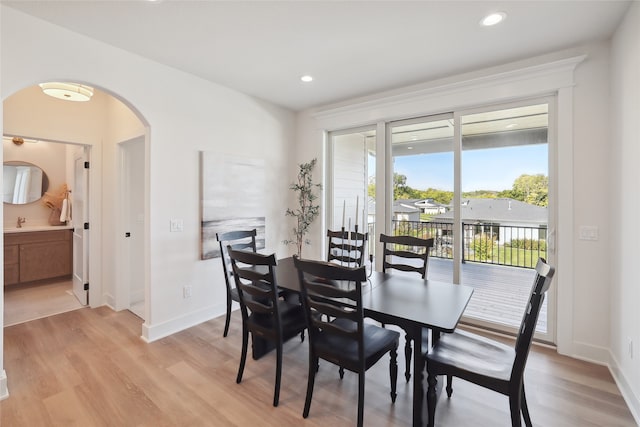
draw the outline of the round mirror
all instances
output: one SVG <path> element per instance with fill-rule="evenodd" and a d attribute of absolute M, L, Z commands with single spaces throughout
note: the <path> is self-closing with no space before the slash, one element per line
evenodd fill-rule
<path fill-rule="evenodd" d="M 18 161 L 6 161 L 3 166 L 3 202 L 9 204 L 25 204 L 34 202 L 40 199 L 48 189 L 49 181 L 47 176 L 42 169 L 30 163 Z"/>

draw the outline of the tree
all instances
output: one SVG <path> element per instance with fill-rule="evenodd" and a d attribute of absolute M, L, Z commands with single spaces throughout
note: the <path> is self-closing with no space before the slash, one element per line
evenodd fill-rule
<path fill-rule="evenodd" d="M 511 190 L 506 190 L 498 194 L 499 197 L 506 197 L 522 201 L 526 203 L 543 207 L 548 206 L 548 177 L 542 174 L 533 175 L 523 174 L 518 177 L 514 182 Z"/>
<path fill-rule="evenodd" d="M 322 188 L 320 184 L 314 184 L 312 180 L 312 173 L 318 159 L 314 159 L 307 163 L 300 164 L 297 181 L 290 185 L 290 189 L 297 193 L 298 205 L 297 209 L 286 209 L 286 215 L 296 218 L 296 225 L 293 229 L 294 238 L 290 240 L 284 240 L 283 243 L 288 244 L 295 244 L 297 249 L 297 255 L 301 257 L 302 247 L 303 243 L 308 245 L 310 241 L 304 237 L 308 232 L 311 224 L 320 213 L 319 205 L 315 204 L 317 197 L 313 190 Z"/>

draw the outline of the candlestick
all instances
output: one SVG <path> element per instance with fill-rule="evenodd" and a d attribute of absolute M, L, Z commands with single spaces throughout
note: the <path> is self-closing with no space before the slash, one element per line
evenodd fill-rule
<path fill-rule="evenodd" d="M 345 214 L 346 204 L 346 200 L 344 200 L 343 203 L 343 207 L 342 224 L 342 228 L 344 231 L 345 223 Z"/>

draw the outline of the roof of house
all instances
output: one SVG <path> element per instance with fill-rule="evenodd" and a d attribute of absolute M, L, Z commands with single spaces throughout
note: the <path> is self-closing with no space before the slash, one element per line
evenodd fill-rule
<path fill-rule="evenodd" d="M 398 200 L 395 200 L 393 204 L 393 213 L 411 213 L 420 212 L 420 209 L 415 205 L 420 199 L 402 199 Z"/>
<path fill-rule="evenodd" d="M 546 224 L 548 221 L 548 212 L 546 207 L 542 207 L 529 204 L 508 198 L 484 199 L 464 199 L 462 202 L 462 208 L 461 215 L 463 221 L 475 221 L 501 223 L 523 223 Z M 433 221 L 451 221 L 453 218 L 453 211 L 449 211 L 442 214 L 437 215 L 432 218 Z"/>
<path fill-rule="evenodd" d="M 430 199 L 425 199 L 419 200 L 415 202 L 415 205 L 421 208 L 438 208 L 445 207 L 448 205 L 444 205 L 434 201 L 435 200 L 428 198 Z"/>

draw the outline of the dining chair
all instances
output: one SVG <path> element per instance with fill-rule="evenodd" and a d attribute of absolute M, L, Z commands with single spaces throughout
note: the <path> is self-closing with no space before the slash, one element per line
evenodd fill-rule
<path fill-rule="evenodd" d="M 368 233 L 360 233 L 353 231 L 343 230 L 337 231 L 327 230 L 328 244 L 328 248 L 327 261 L 337 263 L 344 266 L 357 267 L 364 265 L 364 262 L 368 237 Z"/>
<path fill-rule="evenodd" d="M 452 392 L 452 377 L 457 377 L 508 396 L 510 405 L 511 423 L 513 427 L 521 426 L 521 412 L 527 427 L 532 426 L 531 420 L 526 401 L 524 385 L 524 372 L 540 309 L 550 285 L 555 271 L 544 259 L 540 258 L 537 263 L 536 274 L 528 303 L 523 316 L 514 347 L 465 331 L 458 331 L 442 336 L 425 355 L 428 387 L 427 398 L 429 417 L 429 426 L 433 427 L 436 407 L 436 388 L 438 375 L 447 375 L 447 394 L 450 399 Z"/>
<path fill-rule="evenodd" d="M 420 274 L 423 280 L 427 277 L 429 254 L 434 245 L 434 238 L 423 239 L 411 236 L 403 235 L 397 236 L 387 235 L 380 233 L 380 240 L 383 244 L 383 273 L 390 269 L 394 269 L 406 272 L 414 272 Z M 407 382 L 411 379 L 411 374 L 412 340 L 407 332 L 405 335 L 405 377 Z M 423 343 L 428 343 L 428 329 L 423 329 Z"/>
<path fill-rule="evenodd" d="M 290 339 L 299 334 L 303 341 L 306 322 L 304 311 L 301 305 L 282 299 L 277 286 L 274 270 L 276 263 L 275 254 L 265 255 L 249 251 L 235 250 L 228 246 L 227 248 L 238 292 L 242 317 L 242 345 L 241 358 L 236 383 L 241 382 L 246 361 L 249 333 L 253 336 L 273 343 L 276 350 L 276 373 L 273 406 L 278 406 L 282 370 L 283 344 Z"/>
<path fill-rule="evenodd" d="M 362 283 L 367 281 L 365 267 L 350 268 L 327 262 L 303 260 L 294 255 L 294 262 L 298 272 L 302 303 L 304 307 L 309 328 L 309 370 L 306 396 L 303 417 L 307 418 L 309 414 L 315 379 L 320 358 L 347 370 L 357 373 L 359 378 L 358 399 L 358 427 L 363 426 L 365 376 L 365 372 L 386 354 L 390 353 L 390 365 L 391 399 L 394 404 L 396 398 L 397 372 L 397 348 L 399 344 L 399 333 L 371 324 L 365 323 L 362 299 Z"/>
<path fill-rule="evenodd" d="M 240 302 L 239 296 L 232 279 L 233 273 L 227 251 L 228 244 L 234 249 L 250 249 L 256 253 L 256 238 L 257 232 L 254 228 L 253 230 L 230 231 L 225 233 L 216 233 L 216 238 L 219 243 L 226 288 L 226 316 L 223 337 L 227 336 L 229 328 L 232 304 L 233 301 Z"/>

